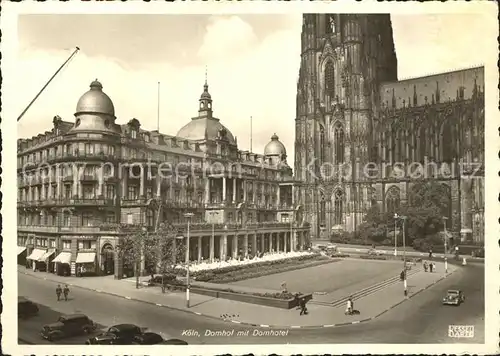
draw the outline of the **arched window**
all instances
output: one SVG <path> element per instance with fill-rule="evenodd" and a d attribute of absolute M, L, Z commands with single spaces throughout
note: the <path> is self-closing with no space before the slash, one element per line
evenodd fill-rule
<path fill-rule="evenodd" d="M 392 162 L 394 162 L 398 161 L 398 151 L 397 153 L 398 145 L 398 133 L 395 127 L 393 125 L 391 132 L 391 148 L 390 146 L 391 152 Z"/>
<path fill-rule="evenodd" d="M 455 138 L 453 132 L 452 126 L 450 120 L 448 120 L 443 124 L 441 140 L 442 144 L 442 162 L 451 162 L 455 155 L 455 151 L 454 147 L 455 143 Z"/>
<path fill-rule="evenodd" d="M 344 133 L 342 125 L 339 123 L 337 123 L 334 128 L 334 161 L 336 165 L 344 163 Z"/>
<path fill-rule="evenodd" d="M 326 203 L 324 194 L 322 192 L 320 199 L 320 224 L 323 225 L 325 224 L 326 216 Z"/>
<path fill-rule="evenodd" d="M 330 96 L 330 97 L 334 97 L 335 91 L 335 74 L 333 62 L 329 61 L 326 63 L 325 70 L 325 88 L 326 94 Z"/>
<path fill-rule="evenodd" d="M 397 160 L 399 162 L 403 162 L 405 158 L 406 154 L 406 149 L 405 132 L 403 129 L 399 129 L 398 131 L 397 144 L 397 149 L 398 153 Z"/>
<path fill-rule="evenodd" d="M 420 132 L 419 139 L 419 159 L 422 163 L 423 162 L 426 155 L 427 142 L 426 135 L 426 131 L 425 127 L 423 127 L 418 131 Z"/>
<path fill-rule="evenodd" d="M 320 145 L 319 150 L 319 157 L 320 163 L 324 163 L 325 161 L 325 134 L 323 126 L 320 126 L 320 130 L 319 145 Z"/>
<path fill-rule="evenodd" d="M 392 214 L 393 214 L 398 212 L 400 207 L 400 192 L 398 188 L 397 187 L 393 187 L 388 190 L 388 191 L 386 195 L 386 212 Z"/>
<path fill-rule="evenodd" d="M 343 195 L 342 191 L 338 190 L 335 192 L 334 199 L 334 225 L 342 225 L 343 215 Z"/>

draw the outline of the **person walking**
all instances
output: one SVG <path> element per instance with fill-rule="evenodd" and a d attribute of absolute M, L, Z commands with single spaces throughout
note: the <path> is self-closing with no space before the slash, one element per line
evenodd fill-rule
<path fill-rule="evenodd" d="M 352 315 L 353 311 L 353 304 L 352 297 L 349 297 L 347 301 L 346 311 L 345 314 L 348 315 Z"/>
<path fill-rule="evenodd" d="M 430 250 L 429 248 L 429 258 L 432 258 L 433 253 L 431 248 Z"/>
<path fill-rule="evenodd" d="M 66 301 L 68 300 L 69 288 L 67 284 L 66 284 L 63 290 L 63 292 L 65 300 Z"/>
<path fill-rule="evenodd" d="M 434 267 L 434 263 L 431 262 L 429 266 L 430 271 L 432 274 Z"/>
<path fill-rule="evenodd" d="M 300 310 L 300 315 L 306 315 L 308 314 L 306 306 L 306 302 L 305 298 L 301 298 L 300 302 L 301 312 Z"/>
<path fill-rule="evenodd" d="M 62 291 L 61 286 L 58 284 L 56 288 L 56 291 L 57 301 L 60 301 L 60 299 Z"/>

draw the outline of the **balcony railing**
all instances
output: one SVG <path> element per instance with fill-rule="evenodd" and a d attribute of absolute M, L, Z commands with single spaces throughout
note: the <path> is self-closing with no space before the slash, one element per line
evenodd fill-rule
<path fill-rule="evenodd" d="M 18 225 L 18 230 L 26 231 L 39 232 L 49 232 L 53 233 L 62 232 L 88 233 L 111 232 L 117 231 L 106 226 L 57 226 L 35 225 Z"/>
<path fill-rule="evenodd" d="M 115 204 L 115 199 L 111 198 L 74 198 L 68 199 L 65 198 L 61 199 L 49 199 L 29 201 L 18 201 L 18 207 L 26 207 L 49 206 L 69 206 L 73 205 L 80 206 L 111 206 Z"/>

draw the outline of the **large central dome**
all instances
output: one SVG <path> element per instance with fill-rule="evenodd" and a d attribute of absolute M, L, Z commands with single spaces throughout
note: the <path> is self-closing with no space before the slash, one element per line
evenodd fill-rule
<path fill-rule="evenodd" d="M 114 106 L 111 100 L 102 90 L 103 86 L 99 81 L 96 80 L 91 83 L 89 91 L 82 95 L 77 104 L 76 113 L 103 114 L 107 115 L 114 116 L 115 114 Z"/>
<path fill-rule="evenodd" d="M 215 118 L 193 118 L 190 122 L 180 129 L 176 136 L 192 140 L 215 140 L 223 136 L 228 140 L 229 144 L 235 144 L 235 140 L 233 135 L 225 126 L 221 124 L 219 120 Z"/>

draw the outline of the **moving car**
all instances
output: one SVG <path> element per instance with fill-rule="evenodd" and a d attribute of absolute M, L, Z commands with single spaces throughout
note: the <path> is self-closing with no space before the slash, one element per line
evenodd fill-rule
<path fill-rule="evenodd" d="M 144 345 L 151 345 L 160 344 L 164 342 L 165 341 L 162 336 L 156 333 L 152 332 L 145 332 L 143 333 L 135 336 L 134 339 L 133 344 Z"/>
<path fill-rule="evenodd" d="M 33 316 L 38 315 L 39 309 L 37 305 L 31 301 L 23 297 L 18 297 L 18 317 L 21 318 L 25 318 Z"/>
<path fill-rule="evenodd" d="M 88 345 L 130 345 L 134 344 L 136 337 L 141 335 L 144 333 L 144 329 L 132 324 L 119 324 L 110 327 L 107 331 L 87 340 L 86 343 Z"/>
<path fill-rule="evenodd" d="M 171 339 L 164 341 L 160 344 L 169 345 L 187 345 L 189 344 L 185 341 L 180 339 Z"/>
<path fill-rule="evenodd" d="M 447 290 L 447 295 L 443 298 L 442 303 L 444 305 L 453 305 L 458 306 L 465 301 L 465 297 L 462 291 L 458 290 Z"/>
<path fill-rule="evenodd" d="M 41 336 L 46 339 L 50 341 L 90 333 L 96 329 L 96 326 L 93 321 L 89 319 L 86 315 L 80 314 L 72 314 L 68 315 L 61 315 L 56 323 L 48 324 L 43 326 L 41 332 Z"/>

